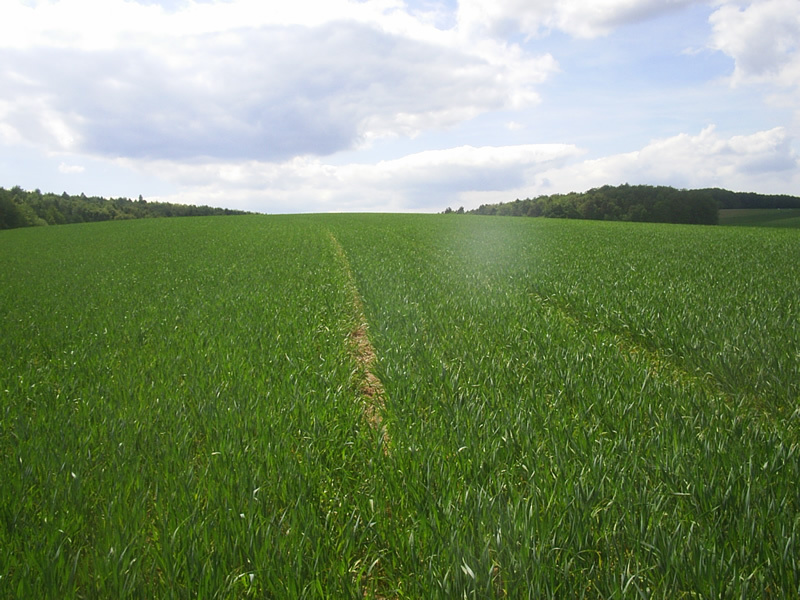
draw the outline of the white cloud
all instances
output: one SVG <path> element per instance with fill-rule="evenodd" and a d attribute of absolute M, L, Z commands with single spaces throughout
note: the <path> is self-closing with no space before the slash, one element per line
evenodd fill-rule
<path fill-rule="evenodd" d="M 297 0 L 283 4 L 254 0 L 4 0 L 0 31 L 0 152 L 13 158 L 0 163 L 6 178 L 20 171 L 9 166 L 44 159 L 25 168 L 31 180 L 50 173 L 57 185 L 121 186 L 108 173 L 129 177 L 124 190 L 146 180 L 149 197 L 277 212 L 344 210 L 430 210 L 622 182 L 721 187 L 799 193 L 796 133 L 800 79 L 798 0 L 460 0 Z M 662 22 L 614 35 L 617 29 L 666 16 Z M 687 44 L 696 49 L 709 39 L 704 51 L 676 55 Z M 676 23 L 690 32 L 672 44 Z M 711 121 L 730 132 L 724 135 L 702 125 Z M 732 87 L 719 85 L 721 77 L 732 72 Z M 685 89 L 692 89 L 692 107 L 687 106 Z M 638 151 L 609 155 L 619 147 Z M 707 8 L 681 10 L 695 3 Z"/>
<path fill-rule="evenodd" d="M 84 172 L 85 168 L 80 165 L 72 165 L 65 162 L 61 162 L 58 167 L 58 171 L 63 174 L 79 174 Z"/>
<path fill-rule="evenodd" d="M 533 2 L 526 0 L 496 0 L 489 2 L 482 0 L 462 0 L 459 4 L 459 25 L 468 31 L 485 30 L 501 37 L 517 31 L 529 35 L 535 35 L 555 29 L 563 31 L 575 37 L 590 38 L 608 34 L 615 28 L 621 25 L 643 21 L 692 4 L 701 3 L 703 0 L 544 0 Z"/>
<path fill-rule="evenodd" d="M 614 185 L 623 183 L 663 185 L 690 188 L 718 187 L 736 190 L 769 193 L 785 193 L 800 186 L 800 157 L 792 150 L 791 141 L 785 129 L 780 127 L 747 135 L 724 137 L 718 134 L 713 126 L 709 126 L 696 135 L 682 134 L 652 142 L 640 150 L 586 161 L 561 168 L 552 169 L 538 174 L 534 185 L 524 194 L 530 196 L 570 191 L 580 191 L 608 184 Z"/>
<path fill-rule="evenodd" d="M 767 107 L 794 114 L 794 131 L 800 123 L 800 39 L 800 0 L 761 0 L 746 3 L 726 2 L 713 13 L 709 20 L 713 28 L 709 46 L 730 56 L 734 62 L 734 70 L 729 80 L 733 88 L 749 87 L 756 90 L 761 90 Z"/>
<path fill-rule="evenodd" d="M 735 62 L 733 83 L 768 82 L 787 87 L 800 87 L 800 3 L 796 0 L 762 0 L 750 3 L 743 8 L 734 3 L 727 3 L 717 9 L 710 17 L 713 30 L 710 46 L 732 57 Z"/>
<path fill-rule="evenodd" d="M 562 144 L 536 144 L 501 147 L 480 147 L 464 146 L 444 150 L 426 151 L 372 164 L 362 163 L 331 165 L 311 157 L 298 157 L 279 164 L 254 161 L 243 163 L 209 163 L 197 165 L 167 161 L 146 162 L 129 165 L 177 184 L 184 191 L 163 200 L 207 204 L 210 198 L 224 198 L 224 205 L 265 212 L 381 211 L 441 211 L 449 204 L 458 203 L 463 194 L 473 191 L 490 191 L 501 193 L 532 180 L 535 174 L 579 155 L 580 151 L 573 146 Z"/>
<path fill-rule="evenodd" d="M 443 32 L 398 10 L 403 6 L 391 0 L 304 2 L 276 5 L 246 0 L 208 4 L 190 2 L 173 13 L 156 6 L 118 0 L 59 0 L 28 7 L 12 1 L 16 27 L 0 24 L 0 65 L 0 87 L 13 106 L 0 118 L 0 127 L 53 151 L 72 150 L 95 156 L 183 159 L 199 158 L 281 160 L 305 154 L 325 155 L 362 146 L 384 136 L 414 136 L 423 130 L 448 128 L 488 111 L 529 106 L 538 101 L 536 87 L 557 68 L 551 55 L 528 56 L 517 47 L 488 40 L 467 44 L 451 32 Z"/>
<path fill-rule="evenodd" d="M 0 136 L 0 141 L 11 144 L 27 143 L 41 146 L 53 151 L 69 151 L 78 147 L 82 135 L 78 132 L 75 115 L 65 111 L 59 111 L 53 108 L 46 97 L 33 95 L 16 94 L 17 86 L 8 79 L 4 80 L 0 72 L 0 85 L 14 98 L 6 101 L 0 100 Z"/>
<path fill-rule="evenodd" d="M 0 98 L 0 144 L 7 145 L 16 145 L 22 143 L 23 139 L 18 131 L 10 122 L 9 116 L 14 108 L 14 104 L 9 101 L 5 101 Z"/>
<path fill-rule="evenodd" d="M 311 157 L 299 157 L 279 164 L 258 162 L 192 165 L 168 162 L 144 163 L 138 167 L 173 182 L 183 191 L 164 199 L 181 202 L 208 203 L 218 198 L 224 205 L 264 212 L 329 211 L 442 211 L 446 206 L 474 208 L 479 205 L 559 192 L 580 191 L 608 184 L 649 184 L 691 188 L 714 187 L 779 194 L 800 187 L 800 158 L 793 151 L 788 133 L 781 127 L 745 135 L 722 136 L 710 125 L 695 135 L 683 134 L 653 141 L 637 151 L 576 162 L 584 152 L 575 146 L 563 144 L 539 144 L 497 147 L 461 147 L 417 153 L 373 164 L 357 163 L 333 165 Z"/>

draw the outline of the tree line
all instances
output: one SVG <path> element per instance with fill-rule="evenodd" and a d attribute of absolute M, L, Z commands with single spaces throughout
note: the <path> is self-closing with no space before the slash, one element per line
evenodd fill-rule
<path fill-rule="evenodd" d="M 634 185 L 624 184 L 619 186 L 605 186 L 578 193 L 544 195 L 506 203 L 485 204 L 467 213 L 482 215 L 521 216 L 602 220 L 702 224 L 718 224 L 718 209 L 745 208 L 800 208 L 800 198 L 786 195 L 767 195 L 745 192 L 737 192 L 716 188 L 688 190 L 664 186 Z"/>
<path fill-rule="evenodd" d="M 83 194 L 77 196 L 65 194 L 43 193 L 39 190 L 27 191 L 17 186 L 7 190 L 0 186 L 0 229 L 8 229 L 22 227 L 143 218 L 186 216 L 201 216 L 247 214 L 245 211 L 199 206 L 147 201 L 140 194 L 139 199 L 88 197 Z"/>

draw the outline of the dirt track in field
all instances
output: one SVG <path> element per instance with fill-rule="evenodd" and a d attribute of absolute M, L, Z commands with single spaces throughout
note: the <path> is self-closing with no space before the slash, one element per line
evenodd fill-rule
<path fill-rule="evenodd" d="M 371 428 L 380 433 L 383 446 L 384 453 L 388 455 L 389 443 L 389 436 L 383 421 L 382 415 L 385 408 L 385 391 L 380 380 L 373 372 L 376 359 L 375 351 L 368 337 L 368 325 L 364 314 L 363 303 L 359 293 L 345 252 L 341 245 L 334 235 L 329 232 L 329 236 L 347 277 L 349 291 L 352 297 L 352 309 L 354 320 L 354 325 L 349 335 L 349 340 L 352 354 L 358 366 L 357 380 L 357 388 L 360 398 L 364 405 L 364 416 Z"/>

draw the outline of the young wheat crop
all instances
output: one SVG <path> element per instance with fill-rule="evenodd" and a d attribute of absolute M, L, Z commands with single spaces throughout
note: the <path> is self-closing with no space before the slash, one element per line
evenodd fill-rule
<path fill-rule="evenodd" d="M 800 310 L 798 298 L 800 233 L 788 230 L 743 229 L 439 215 L 313 215 L 277 217 L 258 216 L 119 222 L 0 232 L 0 598 L 170 598 L 564 598 L 795 597 L 800 594 L 800 456 Z M 358 329 L 369 332 L 369 366 L 353 340 Z M 374 379 L 382 383 L 379 396 L 364 391 Z"/>

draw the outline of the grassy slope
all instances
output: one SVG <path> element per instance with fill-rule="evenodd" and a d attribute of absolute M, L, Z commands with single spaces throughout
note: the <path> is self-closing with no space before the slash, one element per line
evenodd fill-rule
<path fill-rule="evenodd" d="M 793 231 L 435 216 L 333 215 L 132 222 L 2 232 L 0 250 L 7 267 L 0 275 L 0 389 L 3 411 L 0 426 L 0 597 L 364 597 L 519 597 L 612 596 L 639 591 L 659 597 L 738 595 L 791 596 L 798 592 L 798 397 L 800 334 L 796 289 L 800 237 Z M 348 337 L 353 324 L 352 297 L 330 233 L 341 243 L 362 297 L 384 387 L 392 450 L 384 456 L 357 400 Z"/>
<path fill-rule="evenodd" d="M 744 226 L 755 226 L 789 228 L 800 228 L 800 209 L 721 209 L 719 212 L 719 225 Z"/>

